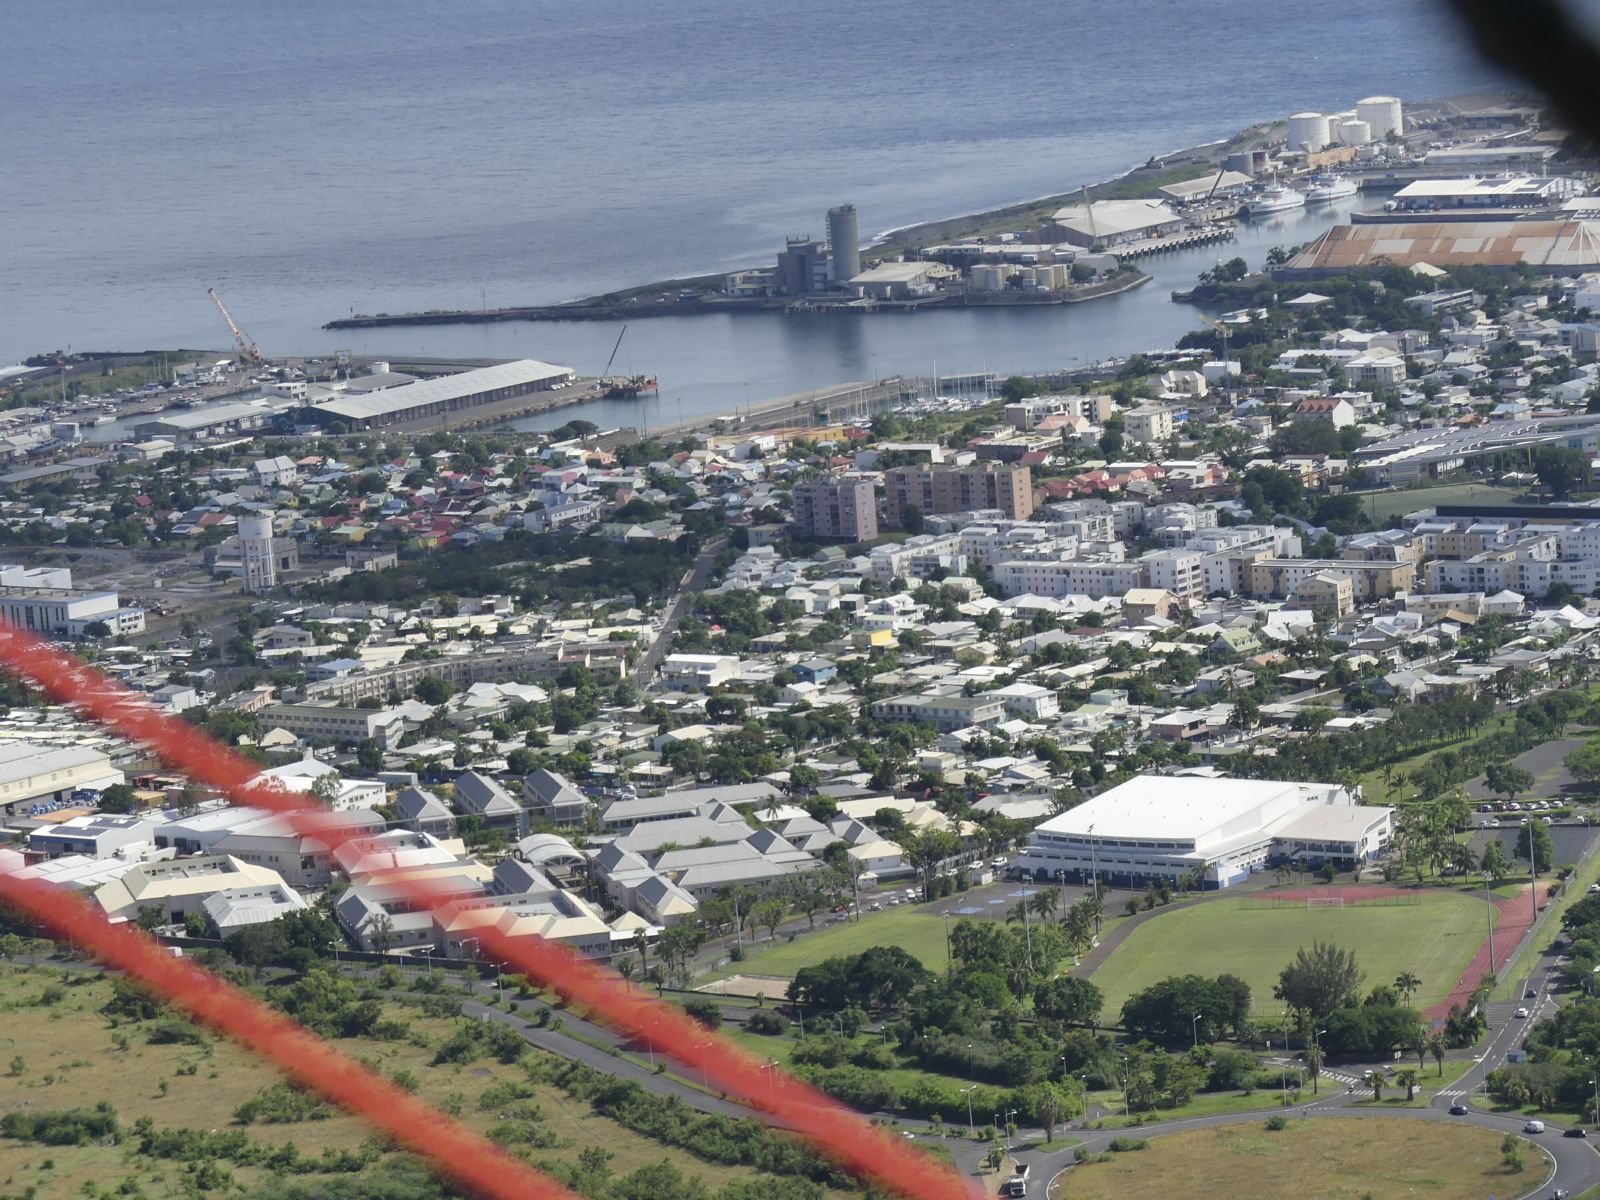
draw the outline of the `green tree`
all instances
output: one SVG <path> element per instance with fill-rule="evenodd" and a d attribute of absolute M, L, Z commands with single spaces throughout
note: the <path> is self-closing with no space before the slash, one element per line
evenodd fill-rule
<path fill-rule="evenodd" d="M 1533 469 L 1541 484 L 1548 488 L 1557 500 L 1565 500 L 1576 490 L 1588 485 L 1590 472 L 1588 455 L 1580 450 L 1563 446 L 1541 446 L 1534 452 Z"/>
<path fill-rule="evenodd" d="M 1530 772 L 1506 762 L 1490 763 L 1485 772 L 1485 784 L 1492 793 L 1504 795 L 1509 800 L 1514 800 L 1517 794 L 1525 792 L 1534 786 L 1535 778 Z"/>
<path fill-rule="evenodd" d="M 1517 840 L 1517 853 L 1519 858 L 1527 859 L 1532 853 L 1535 873 L 1542 873 L 1549 871 L 1554 861 L 1554 845 L 1549 829 L 1544 823 L 1536 818 L 1529 818 L 1527 823 L 1520 828 Z"/>
<path fill-rule="evenodd" d="M 1395 977 L 1393 988 L 1404 997 L 1405 1003 L 1409 1006 L 1414 992 L 1420 987 L 1422 980 L 1414 973 L 1408 970 Z"/>
<path fill-rule="evenodd" d="M 1493 885 L 1497 886 L 1506 879 L 1510 872 L 1511 865 L 1503 844 L 1498 838 L 1493 838 L 1486 844 L 1480 862 L 1481 871 L 1490 877 Z"/>
<path fill-rule="evenodd" d="M 1592 785 L 1600 781 L 1600 738 L 1589 742 L 1581 748 L 1565 757 L 1563 764 L 1574 777 Z"/>
<path fill-rule="evenodd" d="M 1103 1004 L 1103 997 L 1099 988 L 1092 981 L 1067 975 L 1060 975 L 1039 984 L 1033 992 L 1035 1014 L 1041 1017 L 1070 1024 L 1093 1025 L 1097 1023 Z"/>
<path fill-rule="evenodd" d="M 99 800 L 99 808 L 103 813 L 116 814 L 130 814 L 138 811 L 140 806 L 134 788 L 124 783 L 117 783 L 103 790 Z"/>
<path fill-rule="evenodd" d="M 441 705 L 448 701 L 452 693 L 451 685 L 439 676 L 428 675 L 421 678 L 415 686 L 414 693 L 417 699 L 424 703 L 435 706 Z"/>
<path fill-rule="evenodd" d="M 382 768 L 384 759 L 383 749 L 375 740 L 368 738 L 362 740 L 357 746 L 357 761 L 359 766 L 366 771 L 375 772 Z"/>
<path fill-rule="evenodd" d="M 1309 949 L 1301 947 L 1291 962 L 1281 971 L 1274 995 L 1291 1007 L 1305 1011 L 1314 1020 L 1322 1020 L 1336 1010 L 1353 1002 L 1357 997 L 1364 975 L 1353 952 L 1332 944 L 1317 941 Z"/>

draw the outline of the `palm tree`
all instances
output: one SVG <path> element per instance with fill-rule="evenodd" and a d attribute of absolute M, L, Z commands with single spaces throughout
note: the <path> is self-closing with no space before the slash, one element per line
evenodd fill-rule
<path fill-rule="evenodd" d="M 1042 920 L 1048 921 L 1052 918 L 1059 903 L 1059 893 L 1051 886 L 1037 891 L 1030 901 L 1030 905 L 1034 913 Z"/>
<path fill-rule="evenodd" d="M 630 982 L 635 970 L 635 964 L 631 958 L 622 958 L 616 964 L 616 970 L 622 977 L 626 983 Z"/>
<path fill-rule="evenodd" d="M 1419 1072 L 1406 1069 L 1397 1072 L 1395 1076 L 1396 1085 L 1405 1087 L 1407 1091 L 1406 1098 L 1408 1102 L 1414 1100 L 1416 1090 L 1419 1080 Z M 1375 1087 L 1375 1099 L 1376 1097 L 1376 1085 Z"/>
<path fill-rule="evenodd" d="M 1427 1046 L 1428 1050 L 1436 1060 L 1439 1075 L 1442 1076 L 1442 1065 L 1446 1056 L 1447 1046 L 1447 1040 L 1443 1031 L 1436 1031 L 1427 1037 Z"/>
<path fill-rule="evenodd" d="M 1313 1081 L 1314 1094 L 1319 1094 L 1319 1081 L 1323 1058 L 1323 1054 L 1318 1044 L 1314 1042 L 1304 1050 L 1304 1057 L 1308 1071 Z"/>
<path fill-rule="evenodd" d="M 1422 982 L 1419 977 L 1407 969 L 1396 976 L 1394 983 L 1394 988 L 1404 996 L 1406 1005 L 1410 1007 L 1412 995 Z"/>
<path fill-rule="evenodd" d="M 1098 937 L 1101 930 L 1101 923 L 1105 913 L 1104 903 L 1097 889 L 1079 903 L 1083 906 L 1085 914 L 1094 924 L 1095 937 Z"/>

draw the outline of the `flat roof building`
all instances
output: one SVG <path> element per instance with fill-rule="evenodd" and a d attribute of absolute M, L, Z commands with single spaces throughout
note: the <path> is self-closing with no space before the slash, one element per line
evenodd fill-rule
<path fill-rule="evenodd" d="M 427 379 L 363 395 L 326 400 L 309 406 L 327 422 L 339 421 L 349 430 L 356 431 L 445 416 L 451 413 L 470 410 L 491 403 L 548 390 L 575 377 L 573 369 L 529 359 L 524 359 L 440 377 Z"/>
<path fill-rule="evenodd" d="M 123 772 L 115 767 L 106 753 L 85 747 L 57 747 L 25 742 L 0 744 L 0 815 L 29 814 L 34 806 L 64 801 L 77 789 L 101 789 L 126 781 Z"/>
<path fill-rule="evenodd" d="M 1389 842 L 1393 809 L 1356 805 L 1348 792 L 1334 784 L 1142 775 L 1037 826 L 1015 864 L 1020 871 L 1039 879 L 1103 879 L 1137 886 L 1156 880 L 1172 881 L 1198 871 L 1203 887 L 1215 889 L 1233 885 L 1271 864 L 1290 859 L 1348 866 L 1370 859 Z"/>

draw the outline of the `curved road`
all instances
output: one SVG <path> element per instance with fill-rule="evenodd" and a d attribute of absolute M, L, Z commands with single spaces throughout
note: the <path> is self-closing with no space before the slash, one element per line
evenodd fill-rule
<path fill-rule="evenodd" d="M 1261 1122 L 1274 1114 L 1315 1117 L 1458 1121 L 1502 1133 L 1521 1133 L 1526 1117 L 1500 1114 L 1473 1108 L 1473 1100 L 1488 1073 L 1502 1065 L 1530 1026 L 1541 1016 L 1558 1005 L 1548 986 L 1554 980 L 1557 951 L 1551 948 L 1535 963 L 1533 973 L 1518 985 L 1516 995 L 1532 990 L 1536 995 L 1509 1003 L 1488 1006 L 1491 1035 L 1471 1069 L 1433 1098 L 1426 1108 L 1388 1108 L 1357 1105 L 1366 1092 L 1359 1088 L 1354 1094 L 1336 1089 L 1300 1105 L 1152 1123 L 1129 1130 L 1071 1130 L 1091 1153 L 1103 1151 L 1114 1137 L 1126 1133 L 1142 1138 L 1219 1126 Z M 1558 1187 L 1574 1198 L 1600 1184 L 1600 1149 L 1585 1139 L 1563 1137 L 1563 1126 L 1547 1120 L 1543 1135 L 1524 1134 L 1525 1139 L 1547 1152 L 1554 1164 L 1540 1180 L 1532 1171 L 1518 1197 L 1549 1195 Z M 1045 1155 L 1024 1155 L 1017 1160 L 1030 1163 L 1033 1178 L 1048 1186 L 1075 1163 L 1076 1148 Z M 1452 1116 L 1448 1110 L 1456 1102 L 1470 1107 L 1466 1115 Z M 1525 1006 L 1530 1014 L 1524 1019 L 1513 1015 L 1518 1006 Z"/>

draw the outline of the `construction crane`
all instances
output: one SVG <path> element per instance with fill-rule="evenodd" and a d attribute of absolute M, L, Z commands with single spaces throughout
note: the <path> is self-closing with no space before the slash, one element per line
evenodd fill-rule
<path fill-rule="evenodd" d="M 254 364 L 263 363 L 263 356 L 254 342 L 250 340 L 234 321 L 217 292 L 214 288 L 208 288 L 208 294 L 215 304 L 229 328 L 239 350 L 241 360 Z"/>

